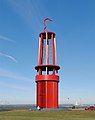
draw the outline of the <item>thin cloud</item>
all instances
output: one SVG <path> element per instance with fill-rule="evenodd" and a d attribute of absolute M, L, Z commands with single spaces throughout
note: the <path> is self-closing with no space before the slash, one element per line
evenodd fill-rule
<path fill-rule="evenodd" d="M 19 14 L 19 15 L 27 24 L 33 28 L 35 28 L 34 23 L 41 31 L 42 25 L 41 27 L 42 22 L 39 21 L 43 21 L 42 20 L 43 15 L 42 12 L 38 12 L 40 11 L 38 7 L 39 5 L 40 7 L 39 1 L 37 4 L 37 1 L 35 5 L 35 1 L 28 0 L 27 2 L 23 1 L 19 1 L 19 2 L 14 0 L 10 0 L 8 1 L 13 8 L 14 11 L 18 14 Z M 32 29 L 34 33 L 38 30 Z M 42 8 L 41 6 L 40 8 Z"/>
<path fill-rule="evenodd" d="M 13 57 L 11 56 L 0 52 L 0 55 L 8 58 L 17 63 L 17 60 Z"/>
<path fill-rule="evenodd" d="M 5 40 L 6 41 L 13 42 L 15 41 L 7 37 L 0 35 L 0 40 Z"/>
<path fill-rule="evenodd" d="M 6 87 L 13 89 L 25 91 L 28 91 L 26 92 L 30 91 L 31 88 L 28 88 L 24 86 L 23 87 L 18 85 L 13 84 L 4 82 L 0 82 L 0 85 Z"/>
<path fill-rule="evenodd" d="M 5 77 L 14 79 L 19 80 L 31 81 L 32 79 L 18 75 L 15 73 L 8 71 L 4 70 L 0 70 L 0 77 Z"/>

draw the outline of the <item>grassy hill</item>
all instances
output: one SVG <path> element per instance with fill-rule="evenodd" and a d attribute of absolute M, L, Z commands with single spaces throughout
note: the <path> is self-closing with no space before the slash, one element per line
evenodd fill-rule
<path fill-rule="evenodd" d="M 36 111 L 20 110 L 12 110 L 14 111 L 0 112 L 0 120 L 95 120 L 95 111 L 87 111 L 83 110 L 79 111 L 80 110 L 68 111 Z"/>

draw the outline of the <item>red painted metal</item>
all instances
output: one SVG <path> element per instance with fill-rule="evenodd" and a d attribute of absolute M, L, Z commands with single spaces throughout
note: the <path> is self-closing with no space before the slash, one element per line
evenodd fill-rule
<path fill-rule="evenodd" d="M 52 21 L 50 18 L 46 18 L 45 20 L 44 18 L 44 31 L 48 31 L 46 29 L 47 25 L 46 27 L 46 22 L 47 20 Z"/>
<path fill-rule="evenodd" d="M 40 32 L 39 39 L 39 43 L 38 60 L 38 64 L 39 65 L 35 66 L 35 69 L 37 70 L 36 81 L 35 80 L 36 84 L 36 107 L 45 108 L 58 108 L 58 84 L 59 80 L 58 71 L 60 68 L 55 62 L 55 41 L 54 43 L 55 37 L 55 33 L 46 31 L 41 33 Z"/>
<path fill-rule="evenodd" d="M 95 106 L 91 106 L 86 108 L 84 109 L 86 110 L 95 110 Z"/>

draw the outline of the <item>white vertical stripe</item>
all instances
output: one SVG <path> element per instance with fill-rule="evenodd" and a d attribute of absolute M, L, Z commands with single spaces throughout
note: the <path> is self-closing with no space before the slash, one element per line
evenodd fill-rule
<path fill-rule="evenodd" d="M 54 37 L 54 41 L 55 51 L 55 64 L 58 64 L 58 60 L 56 48 L 56 39 Z"/>
<path fill-rule="evenodd" d="M 39 44 L 38 55 L 38 63 L 39 65 L 40 55 L 40 36 L 39 39 Z"/>
<path fill-rule="evenodd" d="M 48 64 L 48 33 L 46 31 L 46 64 Z"/>

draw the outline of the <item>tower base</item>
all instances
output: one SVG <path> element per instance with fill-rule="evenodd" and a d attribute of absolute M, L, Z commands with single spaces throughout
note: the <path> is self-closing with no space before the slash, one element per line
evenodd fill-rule
<path fill-rule="evenodd" d="M 39 108 L 50 109 L 57 109 L 58 107 L 58 83 L 59 81 L 58 80 L 59 76 L 55 75 L 37 75 L 36 77 L 36 81 L 37 85 L 36 83 L 37 89 L 37 106 L 36 106 L 39 110 Z"/>

